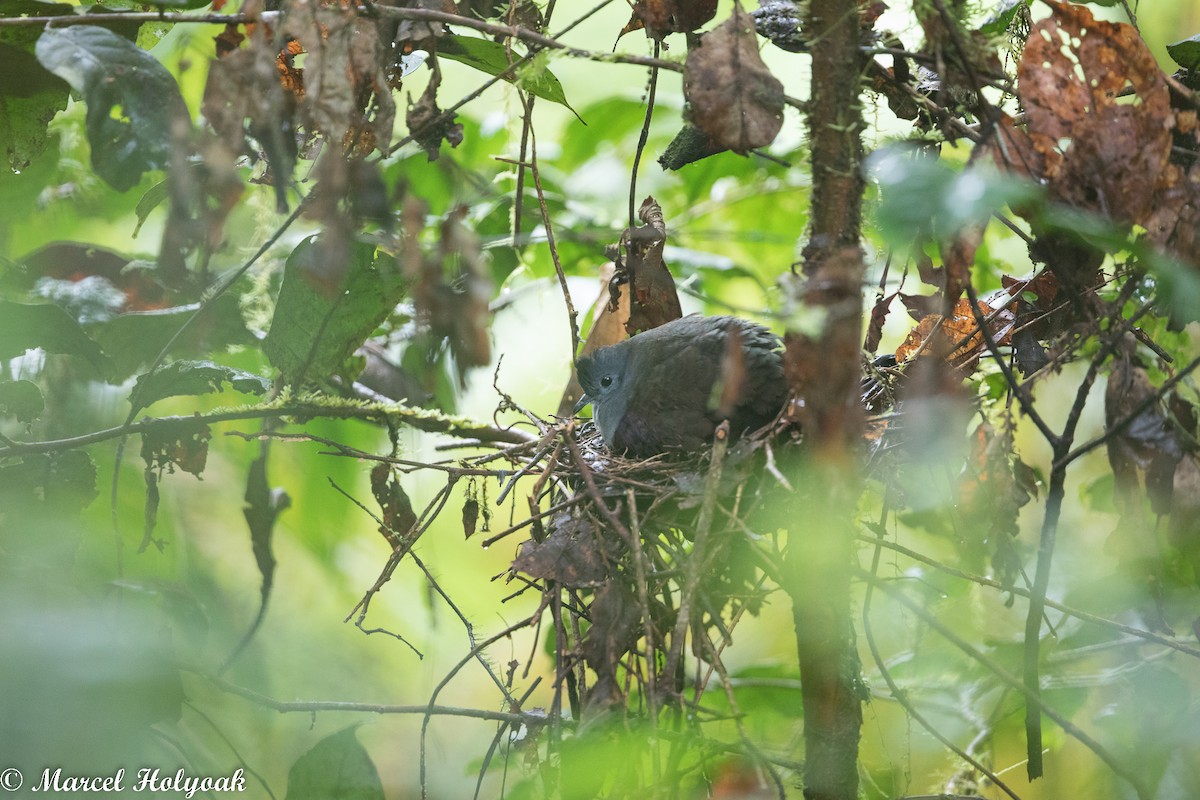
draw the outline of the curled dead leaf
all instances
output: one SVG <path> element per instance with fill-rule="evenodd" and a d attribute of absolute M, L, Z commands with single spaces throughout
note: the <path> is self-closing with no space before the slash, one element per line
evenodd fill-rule
<path fill-rule="evenodd" d="M 660 41 L 669 33 L 694 31 L 712 19 L 716 12 L 717 4 L 716 0 L 637 0 L 633 5 L 633 13 L 629 22 L 618 35 L 618 39 L 627 33 L 644 28 L 651 38 Z"/>
<path fill-rule="evenodd" d="M 968 299 L 961 298 L 950 315 L 929 314 L 910 332 L 895 354 L 898 362 L 903 362 L 917 355 L 928 355 L 943 359 L 954 365 L 967 370 L 972 369 L 982 353 L 986 351 L 986 345 Z M 982 300 L 978 306 L 979 314 L 989 322 L 989 328 L 993 341 L 1000 346 L 1010 345 L 1014 316 L 1011 310 L 1003 307 L 998 310 Z"/>

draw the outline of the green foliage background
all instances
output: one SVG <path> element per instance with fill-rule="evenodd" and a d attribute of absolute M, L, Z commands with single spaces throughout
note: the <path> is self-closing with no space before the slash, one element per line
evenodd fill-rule
<path fill-rule="evenodd" d="M 323 701 L 418 707 L 470 648 L 465 629 L 408 560 L 375 601 L 365 627 L 392 631 L 369 636 L 345 620 L 391 552 L 372 520 L 331 485 L 371 504 L 367 464 L 328 455 L 316 443 L 275 443 L 269 478 L 292 498 L 273 536 L 278 568 L 266 620 L 247 651 L 219 681 L 212 676 L 255 617 L 261 583 L 241 511 L 247 467 L 259 444 L 223 433 L 258 429 L 248 421 L 218 426 L 202 479 L 178 471 L 163 478 L 155 545 L 138 554 L 146 492 L 135 448 L 126 451 L 112 503 L 113 442 L 92 447 L 99 495 L 76 516 L 54 498 L 0 505 L 7 574 L 0 586 L 3 698 L 0 702 L 0 762 L 104 775 L 120 765 L 221 775 L 245 764 L 282 798 L 294 763 L 325 737 L 353 725 L 391 798 L 417 796 L 420 715 L 327 710 L 284 714 L 224 687 L 234 685 L 283 703 Z M 539 415 L 552 413 L 567 377 L 570 352 L 566 319 L 534 201 L 525 197 L 523 231 L 536 233 L 514 247 L 509 237 L 514 172 L 496 156 L 515 156 L 520 105 L 511 86 L 493 88 L 463 111 L 464 143 L 431 164 L 419 150 L 405 148 L 383 166 L 388 185 L 404 179 L 438 217 L 461 203 L 487 251 L 500 305 L 493 327 L 499 387 Z M 671 262 L 695 310 L 761 315 L 779 306 L 774 280 L 788 271 L 807 220 L 808 181 L 805 169 L 725 153 L 668 175 L 652 162 L 678 128 L 679 77 L 664 74 L 637 192 L 656 196 L 667 214 Z M 539 101 L 535 115 L 542 174 L 562 259 L 578 305 L 598 297 L 603 248 L 626 226 L 628 178 L 643 116 L 644 71 L 553 56 L 548 62 L 586 126 L 561 107 Z M 1194 660 L 1063 621 L 1045 695 L 1161 786 L 1158 798 L 1200 797 L 1200 685 Z M 904 611 L 877 596 L 871 622 L 896 676 L 948 737 L 961 741 L 983 728 L 996 731 L 995 762 L 1024 798 L 1125 798 L 1128 789 L 1074 741 L 1048 725 L 1048 776 L 1033 786 L 1023 786 L 1021 701 Z M 103 184 L 90 168 L 82 103 L 74 100 L 50 122 L 47 148 L 18 174 L 0 170 L 0 267 L 11 278 L 26 255 L 57 241 L 79 242 L 152 261 L 166 220 L 161 206 L 139 221 L 138 205 L 162 178 L 151 171 L 126 193 Z M 1196 586 L 1168 572 L 1152 587 L 1108 549 L 1115 518 L 1103 455 L 1098 452 L 1072 479 L 1052 593 L 1070 605 L 1151 628 L 1143 610 L 1164 603 L 1166 621 L 1196 614 Z M 741 681 L 738 698 L 751 734 L 768 750 L 791 751 L 798 737 L 798 685 L 787 604 L 781 596 L 739 627 L 729 659 Z M 482 638 L 534 611 L 532 595 L 504 602 L 517 586 L 500 579 L 514 557 L 515 536 L 484 551 L 446 513 L 416 549 Z M 0 433 L 43 441 L 121 424 L 130 387 L 107 384 L 79 357 L 27 357 L 8 363 L 8 377 L 38 377 L 48 409 L 31 427 L 6 418 Z M 882 693 L 867 707 L 862 753 L 867 798 L 936 792 L 960 766 Z M 884 573 L 920 586 L 928 609 L 1019 674 L 1024 610 L 1005 607 L 1003 595 L 886 555 Z M 431 797 L 469 797 L 495 723 L 441 716 L 430 724 L 427 754 Z M 140 42 L 178 78 L 183 99 L 196 117 L 216 25 L 144 30 Z M 232 269 L 257 248 L 279 221 L 270 186 L 254 186 L 228 220 L 227 245 L 212 259 L 214 273 Z M 253 333 L 262 333 L 285 259 L 313 227 L 303 220 L 274 247 L 241 292 L 240 309 Z M 1200 30 L 1200 12 L 1189 0 L 1160 0 L 1137 7 L 1142 32 L 1165 66 L 1165 44 Z M 492 367 L 471 370 L 461 385 L 443 360 L 434 393 L 457 413 L 487 421 L 496 405 Z M 442 705 L 503 710 L 478 664 L 470 663 L 438 698 Z M 481 796 L 533 796 L 531 757 L 514 747 L 506 771 L 492 764 Z M 934 531 L 911 518 L 897 535 L 921 552 L 954 564 L 967 530 Z M 980 285 L 1026 271 L 1018 239 L 992 230 Z M 141 413 L 185 415 L 252 401 L 229 388 L 219 393 L 163 399 Z M 387 446 L 384 432 L 365 423 L 315 421 L 307 430 L 377 453 Z M 541 646 L 527 630 L 488 650 L 497 671 L 532 657 L 534 672 L 551 668 Z M 615 3 L 569 39 L 603 51 L 626 20 L 627 6 Z M 628 766 L 640 750 L 574 753 L 580 797 L 589 796 L 584 776 Z M 222 365 L 262 375 L 271 371 L 258 344 L 247 340 L 206 355 Z M 804 61 L 767 49 L 764 55 L 792 96 L 805 97 Z M 798 166 L 807 159 L 798 115 L 790 109 L 773 154 Z M 399 435 L 407 458 L 431 459 L 441 438 L 405 429 Z M 426 470 L 404 480 L 418 509 L 441 486 L 442 476 Z M 445 96 L 474 89 L 480 73 L 447 63 Z M 930 466 L 928 510 L 942 515 L 954 492 Z M 1049 455 L 1035 437 L 1017 439 L 1024 460 L 1045 471 Z M 1037 504 L 1023 511 L 1021 553 L 1036 547 Z M 880 109 L 871 146 L 898 136 L 896 121 Z M 1194 325 L 1179 335 L 1162 333 L 1180 355 L 1198 350 Z M 1088 407 L 1087 436 L 1103 430 L 1103 410 Z M 511 507 L 491 508 L 493 532 L 509 525 Z M 636 33 L 620 41 L 619 51 L 643 53 L 646 46 Z M 549 691 L 535 691 L 525 707 L 549 706 Z M 426 77 L 418 72 L 404 89 L 416 97 Z M 1069 372 L 1058 380 L 1069 393 L 1080 376 Z M 880 498 L 867 493 L 863 514 L 874 513 Z M 871 687 L 884 687 L 863 653 Z M 907 324 L 895 318 L 888 334 L 901 337 Z M 564 19 L 585 4 L 559 3 Z M 247 796 L 268 796 L 255 777 Z M 875 240 L 880 263 L 888 242 Z"/>

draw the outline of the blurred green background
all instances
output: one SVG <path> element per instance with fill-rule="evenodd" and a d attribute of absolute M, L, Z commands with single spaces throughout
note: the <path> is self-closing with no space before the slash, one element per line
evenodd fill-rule
<path fill-rule="evenodd" d="M 4 577 L 0 589 L 0 767 L 19 766 L 30 780 L 48 766 L 90 775 L 149 765 L 216 776 L 250 768 L 248 797 L 284 797 L 292 763 L 331 733 L 353 726 L 392 799 L 418 797 L 420 715 L 357 711 L 277 712 L 210 679 L 256 616 L 260 582 L 241 509 L 247 470 L 260 445 L 223 433 L 258 430 L 249 422 L 218 425 L 202 480 L 181 472 L 164 476 L 156 542 L 139 554 L 145 495 L 142 467 L 132 444 L 124 455 L 115 506 L 110 501 L 115 443 L 92 446 L 100 493 L 79 515 L 48 497 L 34 509 L 0 507 Z M 314 443 L 275 442 L 270 477 L 293 501 L 275 527 L 275 585 L 262 629 L 223 680 L 277 701 L 420 705 L 470 650 L 467 630 L 408 559 L 373 601 L 364 627 L 398 633 L 369 635 L 344 620 L 379 575 L 390 552 L 374 521 L 330 485 L 331 480 L 371 508 L 367 463 L 326 454 Z M 432 163 L 410 146 L 384 165 L 389 184 L 403 178 L 436 216 L 464 203 L 497 279 L 493 339 L 499 366 L 469 371 L 461 385 L 444 363 L 437 396 L 466 416 L 489 421 L 499 401 L 491 382 L 542 417 L 553 413 L 568 376 L 570 349 L 566 317 L 531 191 L 525 198 L 524 230 L 533 237 L 515 248 L 509 236 L 515 172 L 499 158 L 516 156 L 521 108 L 511 87 L 502 84 L 463 109 L 464 144 Z M 670 174 L 653 162 L 680 126 L 680 77 L 664 73 L 636 195 L 655 195 L 667 216 L 670 262 L 692 311 L 744 313 L 771 322 L 780 304 L 776 280 L 789 271 L 806 224 L 809 185 L 802 119 L 790 107 L 773 154 L 794 166 L 724 153 Z M 604 248 L 625 228 L 629 175 L 644 112 L 645 74 L 641 68 L 552 56 L 549 63 L 583 122 L 561 107 L 539 101 L 534 112 L 539 160 L 561 254 L 577 307 L 586 308 L 600 295 Z M 1060 638 L 1046 698 L 1159 785 L 1158 798 L 1200 798 L 1200 680 L 1193 660 L 1054 616 Z M 994 767 L 1025 799 L 1132 797 L 1130 789 L 1076 742 L 1047 723 L 1047 778 L 1026 786 L 1021 702 L 913 617 L 876 594 L 870 620 L 893 673 L 943 733 L 964 745 L 983 730 L 995 735 Z M 22 174 L 0 173 L 0 257 L 9 265 L 53 241 L 77 241 L 151 261 L 163 229 L 165 209 L 152 212 L 135 236 L 137 205 L 158 176 L 121 195 L 92 176 L 82 124 L 85 108 L 75 101 L 51 123 L 52 143 Z M 1109 549 L 1116 520 L 1105 458 L 1099 451 L 1080 464 L 1070 480 L 1052 594 L 1069 604 L 1141 627 L 1160 623 L 1141 614 L 1161 592 Z M 788 603 L 775 595 L 759 617 L 742 621 L 726 661 L 734 670 L 747 726 L 766 751 L 790 755 L 800 743 L 798 678 Z M 477 642 L 536 611 L 533 592 L 505 603 L 518 586 L 503 579 L 522 534 L 483 550 L 448 512 L 415 549 L 471 623 Z M 864 644 L 864 670 L 877 697 L 866 707 L 861 759 L 865 797 L 889 798 L 947 791 L 961 765 L 890 700 Z M 885 553 L 883 574 L 916 587 L 930 611 L 1018 673 L 1025 609 L 1005 607 L 1004 596 Z M 36 379 L 51 410 L 29 428 L 7 421 L 0 431 L 21 440 L 60 438 L 121 424 L 129 388 L 94 382 L 68 359 L 27 356 L 8 365 L 9 377 Z M 429 797 L 470 797 L 496 723 L 440 716 L 428 728 Z M 176 74 L 193 114 L 197 113 L 216 26 L 181 26 L 161 33 L 151 52 Z M 216 271 L 234 268 L 259 245 L 279 221 L 270 187 L 255 186 L 227 223 L 227 245 L 213 260 Z M 1146 42 L 1167 69 L 1166 43 L 1200 33 L 1200 8 L 1191 0 L 1134 4 Z M 528 628 L 486 651 L 497 674 L 532 658 L 532 673 L 515 672 L 517 694 L 553 666 Z M 983 289 L 1029 269 L 1019 240 L 993 225 L 977 275 Z M 441 705 L 502 711 L 499 695 L 479 663 L 468 663 L 437 697 Z M 524 796 L 537 776 L 527 752 L 499 753 L 483 781 L 481 797 Z M 628 6 L 614 2 L 565 39 L 590 50 L 607 51 L 628 17 Z M 317 422 L 308 431 L 367 450 L 385 452 L 386 433 L 361 422 Z M 962 552 L 953 535 L 900 524 L 898 541 L 949 564 Z M 767 47 L 763 55 L 792 97 L 806 97 L 807 59 Z M 143 413 L 159 416 L 237 405 L 248 398 L 228 393 L 158 402 Z M 255 271 L 264 300 L 291 248 L 313 228 L 301 221 Z M 402 479 L 418 510 L 443 486 L 444 475 L 423 470 Z M 443 98 L 461 97 L 484 79 L 466 66 L 447 62 Z M 446 438 L 403 430 L 400 441 L 406 458 L 431 459 Z M 871 108 L 871 149 L 905 134 L 885 108 Z M 932 463 L 922 475 L 932 507 L 955 502 L 945 473 Z M 242 346 L 223 356 L 222 362 L 265 375 L 268 368 L 258 349 Z M 490 507 L 490 531 L 505 529 L 526 503 L 520 486 L 504 507 Z M 1041 505 L 1024 509 L 1019 550 L 1027 560 L 1034 549 Z M 1017 440 L 1022 459 L 1046 473 L 1050 453 L 1024 431 Z M 1166 600 L 1171 623 L 1195 614 L 1196 593 L 1179 591 Z M 1038 390 L 1070 397 L 1081 375 L 1069 370 Z M 618 752 L 589 762 L 598 773 L 626 767 L 631 754 Z M 558 2 L 555 30 L 593 3 Z M 885 17 L 912 47 L 919 43 L 897 7 Z M 637 32 L 618 41 L 619 52 L 648 53 L 646 40 Z M 1102 431 L 1099 401 L 1087 408 L 1083 437 Z M 893 314 L 884 348 L 899 341 L 910 323 Z M 1191 328 L 1169 340 L 1181 352 L 1197 352 Z M 889 243 L 872 240 L 875 281 Z M 428 77 L 420 70 L 403 89 L 416 98 Z M 550 707 L 550 690 L 542 688 L 525 705 Z M 881 498 L 868 491 L 862 512 L 869 519 Z M 464 503 L 465 482 L 455 488 L 450 510 Z M 498 485 L 478 486 L 493 501 Z M 255 296 L 244 307 L 254 325 Z M 1096 13 L 1122 19 L 1116 6 Z M 666 56 L 682 56 L 682 40 Z"/>

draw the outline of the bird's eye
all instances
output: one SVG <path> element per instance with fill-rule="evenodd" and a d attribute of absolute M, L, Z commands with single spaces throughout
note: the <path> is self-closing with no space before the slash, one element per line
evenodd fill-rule
<path fill-rule="evenodd" d="M 606 376 L 601 379 L 600 383 L 603 388 L 607 388 L 612 385 L 613 380 L 611 376 Z"/>

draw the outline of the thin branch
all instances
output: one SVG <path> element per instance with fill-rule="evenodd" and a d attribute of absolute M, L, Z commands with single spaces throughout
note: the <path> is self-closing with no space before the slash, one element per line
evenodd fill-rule
<path fill-rule="evenodd" d="M 391 420 L 425 431 L 466 438 L 475 438 L 488 442 L 523 444 L 532 439 L 516 429 L 504 430 L 481 424 L 467 419 L 434 414 L 427 410 L 400 405 L 372 404 L 357 406 L 335 406 L 302 401 L 271 406 L 261 406 L 210 412 L 206 414 L 145 418 L 136 422 L 63 439 L 32 442 L 15 442 L 0 448 L 0 458 L 36 453 L 55 452 L 83 447 L 130 434 L 144 434 L 171 427 L 294 416 L 303 418 L 318 417 L 337 419 L 355 419 L 380 423 Z"/>
<path fill-rule="evenodd" d="M 975 758 L 965 749 L 960 747 L 948 738 L 920 712 L 908 699 L 907 692 L 896 683 L 877 645 L 870 620 L 870 611 L 881 557 L 883 537 L 877 537 L 875 542 L 870 569 L 873 580 L 867 583 L 862 610 L 863 631 L 876 666 L 896 701 L 904 708 L 905 712 L 930 734 L 964 761 L 968 763 L 1014 800 L 1022 799 L 992 771 Z M 888 508 L 885 500 L 880 523 L 881 530 L 888 514 Z"/>
<path fill-rule="evenodd" d="M 993 659 L 960 637 L 920 604 L 912 600 L 903 592 L 879 580 L 866 570 L 857 567 L 856 572 L 863 581 L 874 582 L 877 587 L 906 608 L 949 642 L 989 671 L 1004 684 L 1023 695 L 1027 701 L 1056 723 L 1068 734 L 1089 749 L 1117 775 L 1127 781 L 1134 789 L 1141 800 L 1148 800 L 1152 795 L 1135 774 L 1114 758 L 1106 748 L 1056 710 L 1046 705 L 1037 693 L 1029 690 L 1021 680 L 1011 674 Z"/>
<path fill-rule="evenodd" d="M 649 131 L 655 105 L 658 72 L 657 68 L 652 68 L 650 72 L 646 104 L 646 112 L 635 151 L 631 174 L 628 207 L 628 226 L 631 231 L 636 227 L 637 220 L 635 211 L 637 178 L 641 158 L 648 140 Z M 661 42 L 656 39 L 654 43 L 654 56 L 659 57 Z"/>
<path fill-rule="evenodd" d="M 247 688 L 236 685 L 214 675 L 196 670 L 195 674 L 202 676 L 220 690 L 243 698 L 280 713 L 314 713 L 323 711 L 386 714 L 419 714 L 461 717 L 501 722 L 511 725 L 539 725 L 544 723 L 545 716 L 534 713 L 513 713 L 476 709 L 425 704 L 421 705 L 403 705 L 375 704 L 345 701 L 281 701 Z"/>
<path fill-rule="evenodd" d="M 1200 658 L 1200 649 L 1194 648 L 1182 642 L 1162 636 L 1151 631 L 1143 630 L 1060 603 L 1046 597 L 1044 605 L 1064 614 L 1098 626 L 1112 629 L 1177 651 L 1196 658 Z M 1030 597 L 1030 590 L 1015 586 L 1006 586 L 997 580 L 963 571 L 899 544 L 882 538 L 860 535 L 859 540 L 869 544 L 889 549 L 915 561 L 925 564 L 947 574 L 979 585 L 1004 591 L 1026 598 Z"/>
<path fill-rule="evenodd" d="M 541 181 L 537 155 L 537 141 L 536 132 L 530 131 L 530 168 L 534 183 L 550 255 L 555 269 L 568 314 L 569 328 L 571 336 L 571 360 L 579 352 L 580 344 L 578 321 L 578 313 L 574 306 L 570 295 L 565 272 L 562 266 L 554 236 L 553 228 Z"/>

